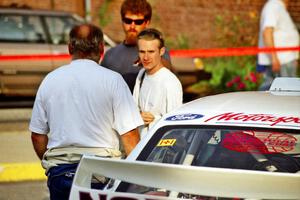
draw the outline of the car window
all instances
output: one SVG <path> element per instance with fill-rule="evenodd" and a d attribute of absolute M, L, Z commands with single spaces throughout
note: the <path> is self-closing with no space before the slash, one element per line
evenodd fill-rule
<path fill-rule="evenodd" d="M 0 25 L 1 29 L 0 34 L 0 41 L 3 42 L 12 42 L 33 43 L 45 43 L 46 41 L 46 36 L 44 31 L 43 30 L 41 21 L 37 16 L 17 15 L 12 15 L 0 14 Z"/>
<path fill-rule="evenodd" d="M 237 169 L 277 172 L 295 173 L 300 171 L 300 151 L 299 142 L 300 136 L 296 131 L 276 130 L 245 128 L 221 127 L 213 127 L 209 128 L 184 126 L 178 127 L 165 127 L 158 130 L 145 147 L 137 159 L 138 160 L 153 162 L 198 166 Z M 118 188 L 118 191 L 136 193 L 145 193 L 157 191 L 157 188 L 153 188 L 132 184 L 122 182 Z M 179 197 L 183 198 L 187 194 L 183 194 Z M 163 189 L 159 189 L 161 192 Z"/>
<path fill-rule="evenodd" d="M 63 16 L 59 17 L 55 16 L 48 16 L 44 18 L 47 24 L 49 31 L 52 43 L 53 44 L 67 44 L 68 39 L 68 35 L 70 31 L 73 26 L 81 23 L 80 21 L 76 21 L 75 19 L 70 16 L 71 17 Z"/>

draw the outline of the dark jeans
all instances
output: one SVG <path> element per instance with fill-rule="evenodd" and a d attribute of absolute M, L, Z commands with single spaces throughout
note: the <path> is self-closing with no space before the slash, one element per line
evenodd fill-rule
<path fill-rule="evenodd" d="M 55 167 L 50 168 L 50 169 L 47 175 L 48 179 L 47 184 L 49 189 L 50 195 L 50 199 L 53 200 L 68 200 L 73 180 L 78 164 L 62 164 Z"/>
<path fill-rule="evenodd" d="M 260 91 L 265 91 L 269 90 L 272 83 L 275 77 L 278 77 L 278 74 L 272 72 L 272 66 L 261 65 L 259 66 L 264 66 L 264 70 L 258 72 L 261 72 L 263 76 L 263 80 L 261 84 L 258 89 Z"/>
<path fill-rule="evenodd" d="M 48 178 L 47 184 L 49 189 L 50 195 L 50 199 L 53 200 L 68 200 L 71 189 L 72 184 L 78 163 L 75 164 L 62 164 L 55 167 L 50 168 L 50 169 L 47 174 Z M 92 183 L 90 188 L 99 189 L 103 189 L 103 187 L 107 184 L 99 183 Z"/>

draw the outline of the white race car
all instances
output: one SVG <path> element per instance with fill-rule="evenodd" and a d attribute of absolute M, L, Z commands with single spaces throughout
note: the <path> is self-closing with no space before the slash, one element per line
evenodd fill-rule
<path fill-rule="evenodd" d="M 269 91 L 259 92 L 259 91 L 227 93 L 204 97 L 185 104 L 180 108 L 164 116 L 149 132 L 125 160 L 106 159 L 88 155 L 83 156 L 76 173 L 70 195 L 71 200 L 79 200 L 154 199 L 235 199 L 300 199 L 300 78 L 276 78 Z M 111 179 L 105 190 L 91 189 L 91 180 L 94 175 L 102 175 Z"/>

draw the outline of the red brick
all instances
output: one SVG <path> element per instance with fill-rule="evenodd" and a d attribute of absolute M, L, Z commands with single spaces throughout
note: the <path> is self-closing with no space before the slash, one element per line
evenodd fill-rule
<path fill-rule="evenodd" d="M 216 0 L 166 0 L 162 1 L 152 0 L 148 0 L 153 8 L 153 16 L 151 26 L 158 28 L 162 31 L 167 39 L 176 42 L 176 38 L 180 35 L 187 37 L 191 48 L 211 48 L 220 46 L 216 39 L 218 35 L 222 36 L 224 30 L 220 30 L 220 27 L 216 27 L 215 22 L 215 18 L 219 15 L 228 20 L 224 25 L 223 29 L 229 28 L 233 25 L 232 16 L 237 16 L 246 24 L 244 30 L 239 30 L 246 35 L 235 35 L 234 37 L 246 39 L 252 37 L 257 41 L 258 21 L 261 10 L 266 0 L 228 0 L 224 1 Z M 94 24 L 99 25 L 99 10 L 105 1 L 108 3 L 107 12 L 104 16 L 110 23 L 101 28 L 116 41 L 122 41 L 124 37 L 120 19 L 120 6 L 123 0 L 91 0 L 92 6 L 91 16 Z M 8 5 L 14 3 L 21 5 L 25 4 L 34 8 L 45 9 L 63 10 L 77 13 L 83 17 L 85 12 L 84 4 L 85 0 L 45 0 L 41 1 L 33 0 L 0 0 L 0 6 Z M 290 4 L 288 9 L 295 23 L 300 24 L 300 0 L 290 0 Z"/>

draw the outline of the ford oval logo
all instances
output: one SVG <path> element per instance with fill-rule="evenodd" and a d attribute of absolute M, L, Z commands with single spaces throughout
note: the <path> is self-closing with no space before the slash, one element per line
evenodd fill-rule
<path fill-rule="evenodd" d="M 181 115 L 177 115 L 171 116 L 165 119 L 167 121 L 176 121 L 187 120 L 191 120 L 198 119 L 204 117 L 204 115 L 198 114 L 179 114 Z"/>

